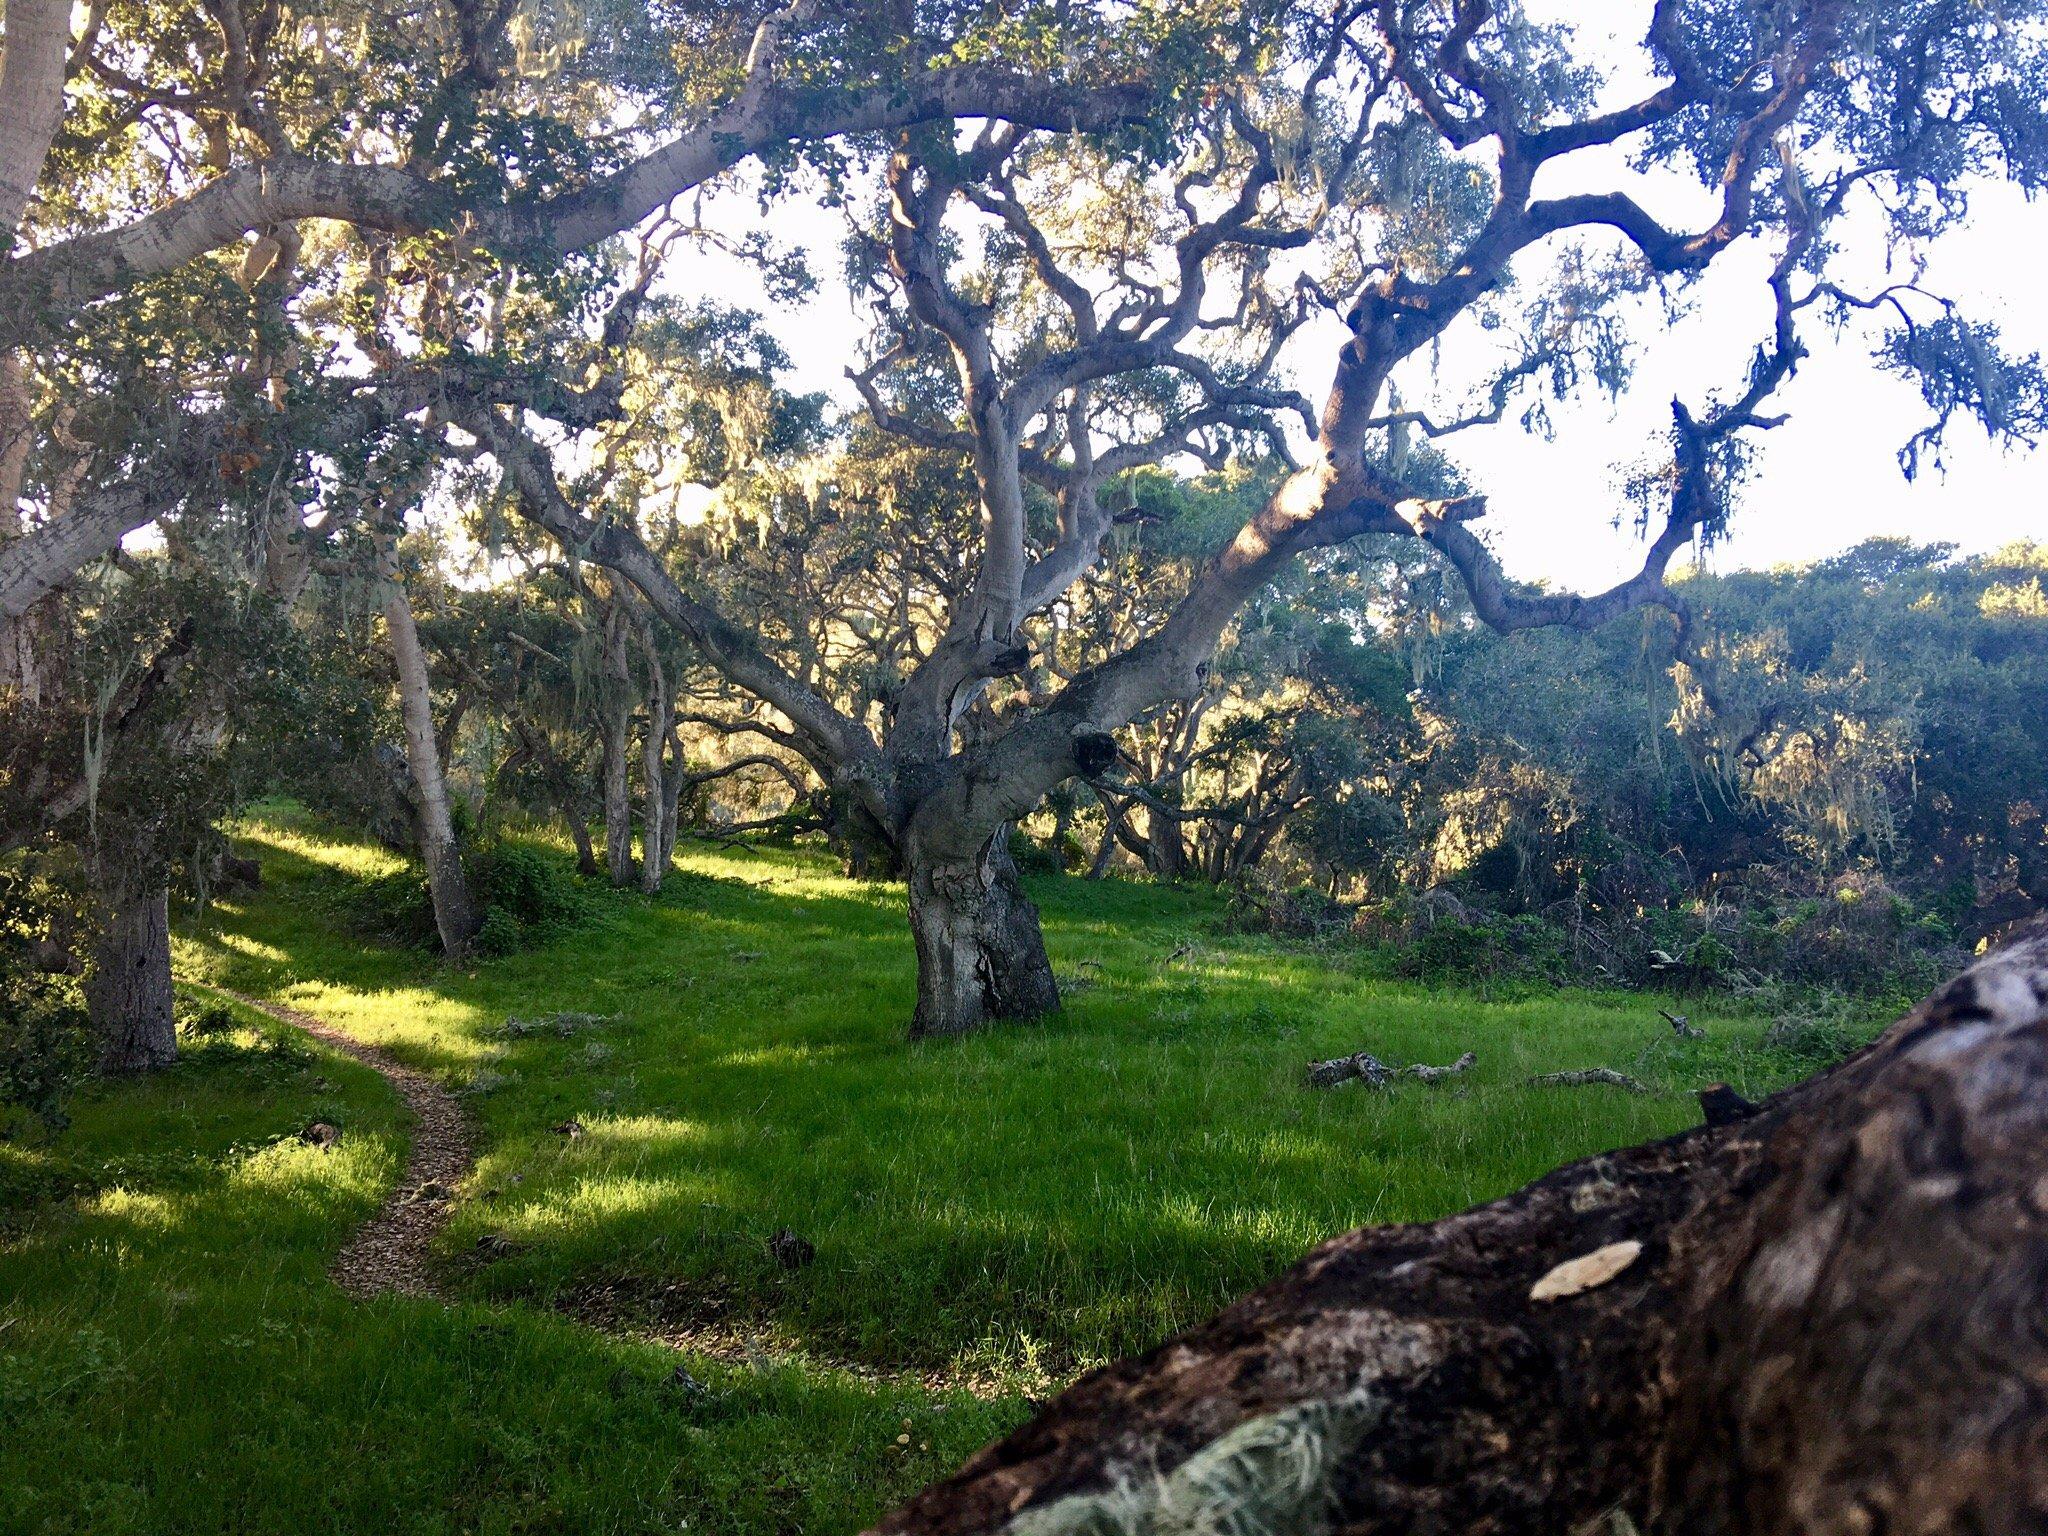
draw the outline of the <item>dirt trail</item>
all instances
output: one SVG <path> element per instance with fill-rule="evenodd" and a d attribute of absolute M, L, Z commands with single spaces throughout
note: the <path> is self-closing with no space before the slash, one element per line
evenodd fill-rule
<path fill-rule="evenodd" d="M 446 1301 L 450 1299 L 436 1281 L 430 1245 L 448 1218 L 457 1186 L 474 1168 L 475 1154 L 465 1117 L 456 1097 L 429 1075 L 403 1065 L 378 1048 L 368 1046 L 308 1013 L 210 983 L 202 987 L 308 1034 L 377 1071 L 399 1092 L 413 1114 L 411 1150 L 401 1179 L 378 1213 L 362 1226 L 337 1255 L 329 1273 L 343 1289 L 362 1298 L 388 1292 Z M 679 1326 L 635 1317 L 611 1287 L 598 1286 L 556 1297 L 553 1310 L 610 1337 L 657 1345 L 679 1352 L 757 1368 L 794 1357 L 742 1329 L 708 1324 Z M 892 1370 L 814 1355 L 812 1363 L 868 1382 L 918 1385 L 936 1392 L 963 1388 L 978 1396 L 1003 1396 L 1005 1388 L 982 1373 L 958 1370 Z"/>
<path fill-rule="evenodd" d="M 379 1072 L 394 1086 L 412 1113 L 411 1147 L 402 1177 L 378 1213 L 362 1226 L 337 1255 L 330 1274 L 342 1288 L 360 1297 L 389 1292 L 425 1297 L 438 1296 L 430 1252 L 433 1236 L 446 1221 L 457 1186 L 474 1167 L 474 1153 L 465 1118 L 456 1097 L 429 1075 L 403 1065 L 379 1049 L 361 1043 L 312 1015 L 218 986 L 208 988 L 312 1036 Z"/>

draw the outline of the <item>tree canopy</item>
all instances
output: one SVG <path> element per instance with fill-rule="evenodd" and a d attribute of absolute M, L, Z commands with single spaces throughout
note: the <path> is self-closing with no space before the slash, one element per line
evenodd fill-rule
<path fill-rule="evenodd" d="M 1927 280 L 1927 257 L 1988 186 L 2038 190 L 2048 154 L 2041 8 L 1910 0 L 1660 0 L 1640 6 L 1629 47 L 1592 50 L 1568 15 L 1506 0 L 1298 0 L 609 6 L 461 0 L 424 9 L 223 0 L 188 8 L 109 2 L 89 9 L 10 4 L 0 117 L 15 246 L 1 273 L 0 597 L 11 708 L 72 710 L 99 742 L 121 699 L 73 657 L 102 589 L 226 583 L 315 648 L 382 643 L 390 660 L 352 662 L 359 708 L 385 742 L 324 786 L 419 843 L 451 954 L 488 920 L 463 875 L 463 740 L 514 743 L 496 776 L 568 821 L 591 868 L 598 816 L 614 880 L 628 878 L 638 795 L 641 883 L 657 886 L 688 806 L 738 792 L 749 819 L 823 830 L 857 866 L 906 880 L 923 981 L 915 1030 L 949 1033 L 1058 1002 L 1009 847 L 1013 825 L 1044 814 L 1067 839 L 1080 817 L 1160 874 L 1236 878 L 1291 840 L 1304 867 L 1382 883 L 1417 857 L 1422 801 L 1457 819 L 1411 765 L 1487 762 L 1535 692 L 1504 698 L 1474 637 L 1434 674 L 1496 702 L 1478 735 L 1419 688 L 1417 628 L 1596 631 L 1643 609 L 1667 613 L 1652 669 L 1725 796 L 1802 808 L 1782 847 L 1818 866 L 1872 843 L 1870 796 L 1906 706 L 1816 749 L 1853 709 L 1782 699 L 1760 686 L 1773 631 L 1717 632 L 1721 591 L 1672 579 L 1673 561 L 1724 532 L 1808 349 L 1852 319 L 1882 328 L 1870 366 L 1914 381 L 1927 417 L 1897 453 L 1918 474 L 1964 422 L 2007 444 L 2031 442 L 2048 404 L 2041 362 Z M 1549 401 L 1619 390 L 1711 270 L 1757 286 L 1764 320 L 1738 373 L 1689 379 L 1639 471 L 1603 514 L 1637 521 L 1641 568 L 1602 592 L 1549 591 L 1505 571 L 1482 533 L 1490 521 L 1556 516 L 1528 486 L 1468 485 L 1436 445 L 1458 432 L 1547 430 Z M 752 263 L 773 303 L 817 282 L 793 216 L 807 202 L 843 218 L 843 280 L 869 320 L 837 401 L 799 393 L 763 317 L 688 290 L 692 251 Z M 12 813 L 15 844 L 96 834 L 84 776 L 47 770 Z M 232 737 L 234 688 L 184 708 L 195 742 Z M 123 552 L 122 538 L 154 524 L 162 553 Z M 135 664 L 145 678 L 175 651 L 175 631 Z"/>

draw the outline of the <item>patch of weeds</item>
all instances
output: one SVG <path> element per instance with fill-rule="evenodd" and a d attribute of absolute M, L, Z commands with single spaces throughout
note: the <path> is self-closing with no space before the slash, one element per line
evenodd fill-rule
<path fill-rule="evenodd" d="M 1261 1000 L 1233 1014 L 1228 1022 L 1234 1027 L 1281 1038 L 1290 1037 L 1297 1032 L 1300 1020 L 1296 1012 L 1267 1001 Z"/>
<path fill-rule="evenodd" d="M 620 1015 L 570 1011 L 561 1011 L 528 1017 L 508 1016 L 502 1024 L 487 1032 L 494 1039 L 515 1040 L 538 1036 L 551 1036 L 565 1039 L 586 1031 L 602 1028 L 618 1022 Z"/>
<path fill-rule="evenodd" d="M 1820 1070 L 1838 1064 L 1866 1044 L 1872 1032 L 1867 1028 L 1859 1028 L 1839 1015 L 1789 1015 L 1776 1020 L 1765 1029 L 1761 1043 L 1763 1049 L 1810 1071 Z"/>
<path fill-rule="evenodd" d="M 0 1141 L 11 1139 L 22 1129 L 35 1126 L 52 1136 L 70 1123 L 63 1107 L 67 1096 L 89 1075 L 96 1051 L 83 1008 L 74 1001 L 70 989 L 0 982 Z"/>
<path fill-rule="evenodd" d="M 202 1003 L 180 996 L 176 1009 L 178 1029 L 190 1039 L 201 1040 L 230 1034 L 241 1028 L 241 1022 L 227 1005 L 216 1002 Z"/>

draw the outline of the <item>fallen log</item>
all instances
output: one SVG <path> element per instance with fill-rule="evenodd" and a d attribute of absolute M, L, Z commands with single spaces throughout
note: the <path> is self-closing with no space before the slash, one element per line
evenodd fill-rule
<path fill-rule="evenodd" d="M 1619 1087 L 1631 1093 L 1648 1093 L 1648 1088 L 1639 1079 L 1611 1068 L 1594 1068 L 1554 1072 L 1530 1077 L 1527 1081 L 1530 1086 L 1583 1086 L 1602 1085 Z"/>
<path fill-rule="evenodd" d="M 1411 1077 L 1426 1083 L 1434 1083 L 1469 1070 L 1476 1063 L 1476 1053 L 1467 1050 L 1451 1064 L 1440 1066 L 1418 1063 L 1396 1068 L 1388 1065 L 1369 1052 L 1362 1051 L 1343 1057 L 1309 1062 L 1306 1080 L 1311 1087 L 1327 1088 L 1352 1080 L 1365 1080 L 1370 1087 L 1381 1088 L 1402 1077 Z"/>
<path fill-rule="evenodd" d="M 1432 1224 L 1361 1229 L 1324 1244 L 1279 1278 L 1176 1340 L 1083 1378 L 1026 1425 L 885 1519 L 877 1530 L 921 1536 L 1269 1532 L 1555 1534 L 1612 1516 L 1651 1536 L 1847 1536 L 2048 1531 L 2048 927 L 1975 965 L 1847 1062 L 1726 1122 L 1568 1166 L 1502 1200 Z"/>

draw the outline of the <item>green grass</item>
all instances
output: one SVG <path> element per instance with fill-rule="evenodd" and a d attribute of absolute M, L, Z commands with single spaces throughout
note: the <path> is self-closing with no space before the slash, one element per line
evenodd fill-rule
<path fill-rule="evenodd" d="M 1490 1001 L 1351 974 L 1342 959 L 1226 934 L 1208 893 L 1056 880 L 1039 887 L 1055 968 L 1074 984 L 1063 1016 L 965 1041 L 906 1046 L 910 952 L 896 893 L 843 880 L 807 852 L 692 852 L 662 898 L 602 892 L 591 920 L 547 948 L 461 972 L 352 938 L 335 918 L 338 889 L 391 866 L 386 856 L 282 812 L 248 829 L 268 883 L 189 922 L 176 945 L 181 972 L 301 1006 L 466 1088 L 483 1158 L 442 1241 L 459 1304 L 349 1301 L 323 1278 L 333 1252 L 397 1174 L 404 1131 L 394 1100 L 367 1070 L 260 1029 L 198 1045 L 171 1074 L 84 1095 L 73 1128 L 49 1145 L 0 1147 L 0 1531 L 850 1531 L 1024 1413 L 1024 1400 L 1082 1365 L 1155 1342 L 1355 1223 L 1429 1218 L 1506 1191 L 1566 1159 L 1692 1124 L 1690 1090 L 1719 1077 L 1761 1092 L 1789 1070 L 1757 1046 L 1759 1022 L 1694 1013 L 1710 1040 L 1678 1044 L 1642 997 L 1560 994 Z M 708 1395 L 664 1386 L 679 1357 L 559 1317 L 549 1305 L 598 1287 L 650 1298 L 748 1349 L 737 1365 L 688 1358 Z M 1479 1058 L 1455 1087 L 1307 1091 L 1304 1061 L 1364 1047 L 1393 1060 Z M 1601 1063 L 1638 1074 L 1656 1094 L 1525 1087 L 1532 1073 Z M 571 1036 L 503 1036 L 504 1020 L 562 1010 L 617 1016 Z M 816 1262 L 792 1273 L 771 1263 L 765 1239 L 786 1225 L 816 1244 Z M 299 1145 L 295 1131 L 319 1117 L 347 1131 L 332 1154 Z M 588 1132 L 572 1141 L 550 1128 L 573 1116 Z"/>

